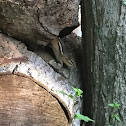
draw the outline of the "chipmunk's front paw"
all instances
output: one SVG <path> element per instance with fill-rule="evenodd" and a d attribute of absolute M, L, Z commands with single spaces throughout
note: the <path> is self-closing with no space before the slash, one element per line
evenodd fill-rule
<path fill-rule="evenodd" d="M 75 62 L 67 57 L 68 56 L 62 55 L 62 59 L 61 57 L 63 63 L 69 67 L 74 67 L 75 66 Z"/>

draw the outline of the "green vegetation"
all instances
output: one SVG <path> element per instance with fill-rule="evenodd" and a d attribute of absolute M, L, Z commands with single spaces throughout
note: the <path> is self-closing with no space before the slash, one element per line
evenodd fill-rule
<path fill-rule="evenodd" d="M 73 101 L 74 103 L 77 97 L 82 97 L 83 95 L 82 96 L 83 91 L 80 89 L 72 87 L 75 92 L 75 95 L 69 95 L 66 93 L 62 91 L 58 91 L 64 95 L 66 95 L 71 98 L 73 99 Z M 83 115 L 78 113 L 75 113 L 74 118 L 75 119 L 84 120 L 85 122 L 89 122 L 90 121 L 95 122 L 95 121 L 86 116 Z"/>
<path fill-rule="evenodd" d="M 95 122 L 95 121 L 91 119 L 87 116 L 81 115 L 83 114 L 76 113 L 74 117 L 75 118 L 80 120 L 84 120 L 85 122 L 89 122 L 90 121 Z"/>
<path fill-rule="evenodd" d="M 108 125 L 106 126 L 114 126 L 113 123 L 113 122 L 117 121 L 121 122 L 121 121 L 118 115 L 118 111 L 120 108 L 120 104 L 116 103 L 112 103 L 107 105 L 112 108 L 112 110 Z M 77 97 L 82 97 L 83 95 L 82 96 L 83 91 L 80 89 L 72 87 L 75 92 L 75 95 L 70 95 L 72 94 L 69 95 L 66 93 L 62 91 L 58 91 L 64 95 L 66 95 L 74 100 L 73 101 L 74 103 Z M 90 122 L 95 122 L 95 121 L 86 116 L 83 115 L 78 113 L 75 113 L 74 118 L 75 119 L 83 120 L 86 122 L 92 121 Z"/>
<path fill-rule="evenodd" d="M 113 122 L 116 121 L 122 122 L 121 121 L 118 115 L 119 114 L 117 114 L 120 107 L 120 104 L 116 103 L 110 103 L 112 104 L 108 104 L 108 106 L 112 107 L 112 111 L 109 124 L 108 126 L 113 126 Z"/>

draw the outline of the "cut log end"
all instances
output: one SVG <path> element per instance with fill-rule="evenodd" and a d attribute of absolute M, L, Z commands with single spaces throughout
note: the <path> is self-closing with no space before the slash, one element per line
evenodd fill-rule
<path fill-rule="evenodd" d="M 25 125 L 29 126 L 33 125 L 40 126 L 52 126 L 53 123 L 53 126 L 68 126 L 68 121 L 64 112 L 62 108 L 56 99 L 48 92 L 43 88 L 38 85 L 33 81 L 27 78 L 21 76 L 13 75 L 4 75 L 0 76 L 0 125 L 6 126 L 11 125 Z"/>

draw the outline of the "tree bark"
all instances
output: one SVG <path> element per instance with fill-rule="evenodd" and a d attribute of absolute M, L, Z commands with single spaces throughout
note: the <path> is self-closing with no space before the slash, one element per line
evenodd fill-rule
<path fill-rule="evenodd" d="M 84 104 L 84 113 L 88 115 L 94 119 L 96 123 L 87 123 L 86 126 L 105 126 L 110 123 L 111 118 L 112 114 L 112 109 L 107 105 L 110 103 L 119 103 L 121 106 L 117 114 L 123 122 L 116 121 L 118 120 L 113 120 L 112 123 L 115 126 L 122 126 L 126 125 L 126 116 L 125 112 L 126 110 L 125 105 L 126 99 L 125 101 L 126 85 L 126 59 L 125 61 L 126 53 L 126 26 L 125 21 L 126 23 L 126 18 L 125 14 L 126 10 L 126 6 L 124 5 L 123 1 L 117 0 L 118 1 L 112 0 L 101 1 L 97 0 L 83 0 L 82 3 L 82 20 L 83 42 L 83 59 L 84 63 L 83 67 L 84 77 L 84 84 L 85 97 Z"/>
<path fill-rule="evenodd" d="M 41 0 L 36 0 L 38 1 L 30 0 L 10 0 L 6 0 L 4 1 L 0 1 L 0 27 L 1 31 L 9 35 L 14 37 L 19 40 L 24 41 L 28 43 L 33 43 L 43 46 L 41 45 L 45 46 L 49 44 L 51 40 L 54 36 L 58 36 L 62 33 L 61 37 L 65 36 L 67 32 L 71 34 L 72 30 L 78 26 L 78 16 L 77 18 L 80 0 L 73 0 L 75 1 L 69 0 L 61 1 L 53 0 L 55 1 Z M 60 31 L 64 30 L 63 31 L 63 32 Z"/>

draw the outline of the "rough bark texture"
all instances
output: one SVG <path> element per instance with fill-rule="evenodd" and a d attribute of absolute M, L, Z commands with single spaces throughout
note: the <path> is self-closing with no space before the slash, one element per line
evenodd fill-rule
<path fill-rule="evenodd" d="M 53 126 L 68 126 L 68 121 L 64 112 L 57 100 L 48 92 L 43 88 L 38 85 L 33 81 L 32 80 L 22 76 L 12 75 L 4 75 L 0 76 L 0 125 L 3 126 L 34 126 L 52 126 L 53 123 Z"/>
<path fill-rule="evenodd" d="M 43 87 L 60 101 L 63 105 L 65 110 L 70 124 L 74 126 L 79 126 L 80 123 L 77 120 L 72 123 L 71 121 L 72 121 L 74 114 L 74 112 L 80 112 L 80 101 L 78 98 L 76 102 L 77 103 L 73 109 L 73 106 L 74 104 L 72 99 L 66 95 L 59 93 L 59 91 L 62 91 L 68 94 L 75 95 L 75 93 L 72 89 L 70 85 L 70 82 L 64 77 L 58 73 L 53 70 L 42 58 L 38 56 L 34 53 L 30 51 L 28 51 L 26 46 L 22 43 L 4 35 L 0 34 L 0 74 L 2 75 L 15 74 L 20 76 L 24 76 L 25 78 L 29 78 L 31 79 L 39 85 Z M 78 80 L 74 78 L 73 82 Z M 2 88 L 1 91 L 3 90 Z"/>
<path fill-rule="evenodd" d="M 84 108 L 84 112 L 94 119 L 96 121 L 93 124 L 87 123 L 86 126 L 105 126 L 109 123 L 112 113 L 112 109 L 107 104 L 116 102 L 120 104 L 121 106 L 117 114 L 123 122 L 120 122 L 113 120 L 112 123 L 115 126 L 126 126 L 126 109 L 125 105 L 126 101 L 125 97 L 126 91 L 126 35 L 126 7 L 121 0 L 109 0 L 103 1 L 95 0 L 83 0 L 82 3 L 82 19 L 83 41 L 83 45 L 84 73 L 84 78 L 85 84 L 84 89 L 85 93 Z"/>
<path fill-rule="evenodd" d="M 58 36 L 60 32 L 64 29 L 62 33 L 61 37 L 65 35 L 68 31 L 69 34 L 73 29 L 79 25 L 78 23 L 78 19 L 77 15 L 78 15 L 79 4 L 79 0 L 67 0 L 63 1 L 53 0 L 26 0 L 0 0 L 0 29 L 5 33 L 18 39 L 18 40 L 22 40 L 29 43 L 36 43 L 40 45 L 46 46 L 49 43 L 53 36 Z"/>

